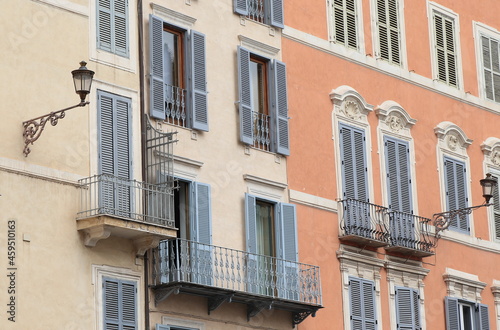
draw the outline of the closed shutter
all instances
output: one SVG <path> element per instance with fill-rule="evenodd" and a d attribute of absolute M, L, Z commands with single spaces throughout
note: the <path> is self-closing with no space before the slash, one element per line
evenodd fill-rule
<path fill-rule="evenodd" d="M 500 102 L 500 63 L 499 44 L 498 40 L 485 36 L 481 36 L 482 51 L 483 63 L 484 79 L 485 83 L 485 93 L 487 98 L 496 102 Z"/>
<path fill-rule="evenodd" d="M 206 48 L 205 35 L 195 31 L 191 32 L 192 67 L 191 71 L 192 75 L 192 102 L 191 100 L 193 112 L 192 115 L 193 120 L 192 124 L 193 128 L 205 131 L 208 131 L 208 119 L 207 88 L 206 65 Z"/>
<path fill-rule="evenodd" d="M 493 209 L 493 217 L 495 233 L 495 238 L 500 241 L 500 198 L 499 187 L 497 186 L 493 191 L 493 201 L 490 201 L 494 204 Z M 497 181 L 497 183 L 500 182 L 499 177 L 500 176 L 494 175 L 491 177 Z"/>
<path fill-rule="evenodd" d="M 445 157 L 444 165 L 445 173 L 445 180 L 447 203 L 448 211 L 467 207 L 468 203 L 466 180 L 466 172 L 465 163 Z M 462 231 L 467 232 L 469 231 L 468 216 L 458 216 L 451 218 L 450 227 Z"/>
<path fill-rule="evenodd" d="M 377 0 L 377 21 L 379 36 L 379 56 L 383 59 L 395 64 L 400 64 L 400 34 L 398 8 L 398 0 Z"/>
<path fill-rule="evenodd" d="M 409 156 L 409 148 L 408 143 L 396 139 L 385 137 L 386 164 L 388 185 L 389 208 L 393 210 L 408 213 L 413 213 L 411 197 L 411 180 Z"/>
<path fill-rule="evenodd" d="M 447 330 L 455 330 L 460 329 L 459 326 L 459 312 L 458 299 L 456 298 L 449 297 L 445 297 L 445 304 L 446 322 Z"/>
<path fill-rule="evenodd" d="M 343 199 L 354 199 L 364 201 L 368 201 L 367 171 L 365 149 L 365 134 L 363 130 L 341 124 L 340 127 L 340 141 L 341 161 L 343 184 Z"/>
<path fill-rule="evenodd" d="M 458 87 L 457 72 L 457 52 L 455 42 L 455 24 L 453 19 L 449 17 L 436 12 L 434 12 L 435 42 L 436 59 L 438 72 L 437 73 L 437 78 L 441 81 L 445 82 L 452 86 Z"/>
<path fill-rule="evenodd" d="M 280 225 L 275 228 L 276 244 L 280 244 L 282 246 L 277 249 L 283 251 L 281 252 L 277 251 L 277 259 L 284 259 L 284 261 L 278 260 L 278 271 L 284 271 L 283 275 L 278 274 L 279 278 L 283 277 L 284 290 L 279 292 L 279 296 L 292 300 L 299 300 L 299 281 L 298 254 L 297 229 L 296 216 L 296 210 L 295 205 L 292 204 L 280 203 Z M 281 287 L 280 282 L 277 287 Z"/>
<path fill-rule="evenodd" d="M 283 0 L 269 0 L 270 4 L 270 12 L 271 20 L 270 18 L 271 25 L 281 28 L 284 28 L 284 15 L 283 4 Z"/>
<path fill-rule="evenodd" d="M 280 204 L 281 208 L 282 230 L 283 254 L 282 256 L 278 255 L 278 258 L 282 258 L 294 262 L 298 262 L 298 255 L 297 234 L 296 211 L 295 205 L 291 204 L 282 203 Z"/>
<path fill-rule="evenodd" d="M 377 329 L 377 325 L 375 305 L 375 288 L 372 281 L 351 277 L 349 279 L 350 314 L 351 324 L 351 329 L 373 330 Z"/>
<path fill-rule="evenodd" d="M 240 126 L 240 139 L 244 144 L 253 145 L 253 126 L 252 103 L 252 96 L 250 72 L 250 51 L 240 46 L 238 46 L 238 68 L 239 104 Z"/>
<path fill-rule="evenodd" d="M 490 330 L 489 319 L 489 315 L 488 306 L 483 304 L 478 304 L 477 309 L 477 317 L 478 323 L 479 325 L 478 330 Z"/>
<path fill-rule="evenodd" d="M 289 128 L 287 90 L 286 65 L 280 61 L 274 60 L 274 79 L 275 93 L 273 101 L 275 105 L 276 117 L 276 152 L 285 155 L 290 155 L 289 136 Z"/>
<path fill-rule="evenodd" d="M 150 113 L 151 117 L 157 118 L 163 120 L 166 118 L 165 111 L 165 95 L 163 59 L 163 20 L 150 14 L 149 23 L 150 21 Z"/>
<path fill-rule="evenodd" d="M 104 175 L 100 188 L 100 206 L 106 209 L 106 213 L 114 212 L 117 215 L 128 216 L 131 208 L 131 192 L 127 181 L 132 178 L 131 167 L 130 124 L 130 100 L 116 95 L 98 91 L 99 152 L 99 174 Z"/>
<path fill-rule="evenodd" d="M 248 7 L 248 0 L 233 0 L 234 8 L 235 13 L 246 16 L 249 14 Z"/>
<path fill-rule="evenodd" d="M 104 325 L 104 330 L 133 330 L 137 329 L 137 287 L 136 282 L 114 279 L 105 277 L 103 280 L 103 303 Z"/>
<path fill-rule="evenodd" d="M 418 293 L 416 290 L 408 288 L 396 288 L 396 303 L 397 325 L 397 329 L 406 330 L 415 330 L 420 329 L 419 312 L 419 304 Z"/>
<path fill-rule="evenodd" d="M 333 32 L 334 30 L 333 37 L 336 42 L 352 48 L 357 49 L 358 45 L 357 40 L 357 25 L 356 0 L 330 0 L 333 2 L 332 11 L 333 19 L 334 23 Z"/>
<path fill-rule="evenodd" d="M 128 25 L 128 0 L 97 0 L 97 48 L 122 56 L 127 57 L 129 56 Z"/>

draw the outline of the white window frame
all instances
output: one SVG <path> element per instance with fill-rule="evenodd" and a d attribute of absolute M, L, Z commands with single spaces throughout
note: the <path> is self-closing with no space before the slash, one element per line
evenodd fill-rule
<path fill-rule="evenodd" d="M 143 304 L 139 303 L 145 300 L 142 293 L 143 281 L 142 273 L 140 272 L 125 268 L 114 267 L 102 265 L 92 265 L 92 284 L 94 285 L 95 297 L 95 302 L 96 322 L 95 329 L 100 330 L 104 330 L 104 320 L 103 315 L 104 311 L 103 307 L 103 278 L 110 278 L 135 282 L 137 289 L 136 303 L 137 319 L 137 329 L 139 330 L 143 329 L 143 323 L 142 316 L 144 312 Z"/>
<path fill-rule="evenodd" d="M 165 316 L 164 315 L 161 319 L 161 324 L 163 325 L 167 325 L 173 327 L 179 327 L 191 330 L 206 330 L 206 326 L 205 323 L 201 322 L 188 320 L 184 319 L 176 318 Z"/>
<path fill-rule="evenodd" d="M 89 41 L 90 61 L 102 64 L 126 71 L 136 73 L 138 69 L 137 65 L 138 61 L 137 56 L 137 43 L 138 37 L 137 26 L 137 7 L 134 0 L 129 0 L 128 9 L 128 17 L 127 17 L 129 26 L 128 29 L 129 56 L 128 58 L 97 48 L 97 1 L 91 1 L 88 8 L 89 12 Z"/>
<path fill-rule="evenodd" d="M 409 159 L 410 177 L 412 183 L 411 188 L 411 198 L 414 214 L 419 215 L 418 210 L 416 182 L 416 172 L 415 163 L 416 165 L 415 154 L 414 141 L 411 134 L 411 129 L 418 120 L 411 118 L 409 114 L 395 101 L 386 101 L 375 108 L 375 113 L 379 119 L 379 123 L 377 128 L 378 132 L 378 153 L 380 156 L 381 169 L 382 187 L 382 199 L 385 206 L 389 205 L 388 187 L 387 169 L 384 139 L 386 137 L 395 138 L 408 143 L 410 151 Z"/>
<path fill-rule="evenodd" d="M 471 145 L 472 140 L 468 138 L 464 131 L 458 126 L 451 122 L 440 122 L 434 129 L 438 142 L 436 148 L 438 168 L 441 195 L 441 208 L 442 212 L 447 211 L 446 186 L 446 180 L 444 176 L 445 170 L 444 163 L 445 157 L 451 158 L 463 162 L 466 169 L 466 178 L 465 178 L 468 200 L 468 206 L 472 205 L 471 191 L 470 166 L 470 160 L 467 153 L 467 148 Z M 474 237 L 474 221 L 473 214 L 468 215 L 470 230 L 468 234 L 452 230 L 441 231 L 442 237 L 446 237 L 458 240 L 463 240 L 464 236 L 469 237 Z"/>
<path fill-rule="evenodd" d="M 482 52 L 482 43 L 481 36 L 489 37 L 495 39 L 500 43 L 500 31 L 483 23 L 474 21 L 473 24 L 473 28 L 475 41 L 476 63 L 476 67 L 478 78 L 479 96 L 486 101 L 495 103 L 496 104 L 500 103 L 500 99 L 498 102 L 487 98 L 486 93 L 486 89 L 484 75 L 483 59 Z"/>
<path fill-rule="evenodd" d="M 363 14 L 362 1 L 358 0 L 353 0 L 355 1 L 356 19 L 356 30 L 358 46 L 357 49 L 354 49 L 342 44 L 337 43 L 333 37 L 334 33 L 335 25 L 334 18 L 332 10 L 332 2 L 335 0 L 326 0 L 327 8 L 328 35 L 329 42 L 334 44 L 341 48 L 345 49 L 346 53 L 353 52 L 360 53 L 364 55 L 365 53 L 365 44 Z"/>
<path fill-rule="evenodd" d="M 463 81 L 462 61 L 460 41 L 460 28 L 459 15 L 451 10 L 441 5 L 434 2 L 428 1 L 427 4 L 427 12 L 429 28 L 429 37 L 431 48 L 430 46 L 432 70 L 432 80 L 440 85 L 435 88 L 442 88 L 442 86 L 447 86 L 448 88 L 462 91 L 464 90 Z M 456 57 L 456 63 L 457 87 L 453 86 L 439 80 L 438 77 L 439 70 L 438 69 L 438 63 L 435 52 L 436 44 L 435 36 L 436 34 L 434 25 L 433 14 L 435 12 L 447 16 L 453 19 L 455 31 L 455 47 L 457 56 Z"/>
<path fill-rule="evenodd" d="M 486 176 L 486 173 L 490 173 L 500 179 L 500 138 L 492 137 L 488 137 L 481 145 L 481 150 L 483 151 L 484 159 L 483 163 L 484 165 L 484 176 Z M 488 215 L 490 234 L 490 240 L 494 242 L 500 242 L 500 238 L 496 238 L 495 230 L 494 207 L 488 207 Z M 498 185 L 496 189 L 499 189 Z M 500 324 L 498 329 L 500 330 Z"/>
<path fill-rule="evenodd" d="M 373 45 L 373 53 L 375 54 L 375 58 L 381 63 L 387 64 L 393 66 L 399 67 L 405 69 L 408 67 L 407 62 L 406 31 L 405 30 L 404 0 L 398 0 L 398 11 L 400 42 L 400 64 L 395 64 L 388 61 L 380 57 L 380 42 L 378 28 L 378 19 L 377 4 L 377 0 L 371 0 L 370 3 L 371 21 L 371 25 Z"/>

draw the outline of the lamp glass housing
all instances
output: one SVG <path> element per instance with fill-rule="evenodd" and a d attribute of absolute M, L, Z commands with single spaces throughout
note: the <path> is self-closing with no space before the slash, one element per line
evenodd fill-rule
<path fill-rule="evenodd" d="M 493 195 L 494 190 L 497 185 L 497 181 L 496 180 L 492 178 L 490 173 L 488 173 L 484 179 L 480 180 L 480 183 L 482 187 L 483 192 L 483 196 L 485 199 L 486 203 L 490 203 L 489 202 Z"/>
<path fill-rule="evenodd" d="M 81 68 L 72 71 L 73 79 L 75 88 L 75 92 L 80 95 L 81 102 L 85 102 L 86 95 L 90 93 L 91 86 L 94 73 L 94 71 L 89 70 L 85 67 L 86 63 L 85 61 L 80 62 Z"/>

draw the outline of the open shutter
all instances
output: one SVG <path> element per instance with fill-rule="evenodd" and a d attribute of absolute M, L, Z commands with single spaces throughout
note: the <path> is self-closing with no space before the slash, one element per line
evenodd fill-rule
<path fill-rule="evenodd" d="M 112 52 L 112 2 L 109 0 L 98 0 L 97 3 L 97 48 L 102 49 L 109 52 Z"/>
<path fill-rule="evenodd" d="M 413 296 L 414 290 L 407 288 L 396 288 L 396 303 L 397 329 L 404 330 L 412 330 L 416 329 L 415 318 L 415 312 L 414 307 Z"/>
<path fill-rule="evenodd" d="M 478 304 L 477 307 L 477 316 L 478 326 L 479 324 L 478 330 L 490 330 L 488 306 L 483 304 Z"/>
<path fill-rule="evenodd" d="M 286 69 L 286 65 L 282 62 L 275 60 L 274 63 L 274 79 L 275 93 L 273 102 L 275 107 L 276 115 L 276 152 L 285 155 L 290 155 L 289 136 L 288 109 L 287 88 Z"/>
<path fill-rule="evenodd" d="M 150 14 L 150 90 L 150 116 L 163 120 L 166 118 L 165 113 L 165 94 L 163 60 L 163 20 Z"/>
<path fill-rule="evenodd" d="M 415 329 L 417 330 L 421 329 L 420 312 L 420 299 L 418 291 L 413 289 L 412 292 L 412 297 L 413 313 Z"/>
<path fill-rule="evenodd" d="M 269 0 L 270 2 L 270 14 L 271 20 L 270 18 L 271 25 L 281 28 L 284 28 L 284 15 L 283 4 L 283 0 Z"/>
<path fill-rule="evenodd" d="M 262 271 L 259 267 L 258 263 L 257 248 L 257 230 L 256 207 L 256 197 L 245 193 L 245 213 L 246 235 L 246 244 L 247 252 L 249 253 L 246 261 L 247 263 L 247 290 L 252 293 L 258 293 L 261 284 L 258 279 L 262 276 L 258 273 Z"/>
<path fill-rule="evenodd" d="M 446 322 L 447 330 L 455 330 L 459 329 L 459 312 L 458 299 L 456 298 L 449 297 L 445 297 L 445 304 Z"/>
<path fill-rule="evenodd" d="M 192 61 L 191 66 L 192 96 L 192 116 L 193 120 L 192 124 L 194 129 L 208 131 L 208 115 L 207 92 L 206 61 L 206 48 L 205 35 L 195 31 L 191 31 L 191 39 Z"/>
<path fill-rule="evenodd" d="M 103 278 L 103 300 L 104 322 L 104 330 L 122 329 L 133 330 L 137 329 L 137 286 L 135 282 L 108 278 Z"/>
<path fill-rule="evenodd" d="M 248 5 L 248 0 L 233 0 L 234 5 L 234 9 L 235 13 L 246 16 L 249 14 Z"/>
<path fill-rule="evenodd" d="M 482 49 L 483 67 L 484 74 L 485 90 L 485 94 L 487 98 L 491 100 L 495 100 L 493 92 L 494 88 L 493 76 L 492 67 L 492 60 L 491 55 L 492 51 L 490 43 L 490 38 L 485 36 L 481 36 Z M 498 61 L 498 43 L 497 45 L 497 63 Z"/>
<path fill-rule="evenodd" d="M 253 145 L 253 126 L 252 103 L 252 96 L 250 72 L 250 51 L 238 45 L 238 68 L 239 96 L 240 133 L 240 138 L 243 143 Z"/>
<path fill-rule="evenodd" d="M 278 259 L 284 259 L 282 266 L 278 264 L 278 271 L 282 270 L 284 277 L 283 276 L 284 292 L 279 296 L 292 300 L 299 300 L 299 284 L 298 251 L 296 213 L 296 209 L 294 204 L 279 203 L 280 210 L 281 226 L 275 229 L 277 236 L 281 236 L 280 239 L 276 239 L 277 245 L 281 240 L 282 251 L 282 255 L 277 255 Z"/>
<path fill-rule="evenodd" d="M 211 230 L 211 214 L 210 185 L 202 183 L 195 183 L 196 189 L 196 207 L 197 229 L 198 233 L 197 238 L 197 242 L 205 244 L 211 244 L 212 237 Z"/>
<path fill-rule="evenodd" d="M 127 57 L 129 56 L 128 27 L 128 0 L 115 0 L 114 3 L 114 41 L 114 45 L 115 53 L 122 56 Z"/>
<path fill-rule="evenodd" d="M 193 282 L 205 285 L 211 285 L 212 281 L 213 267 L 211 260 L 212 249 L 210 245 L 211 243 L 211 212 L 210 187 L 208 184 L 198 183 L 194 183 L 195 201 L 195 214 L 194 219 L 195 223 L 191 224 L 196 233 L 193 239 L 193 244 L 190 251 L 192 278 Z"/>
<path fill-rule="evenodd" d="M 340 146 L 341 162 L 343 185 L 343 199 L 356 198 L 355 175 L 354 168 L 355 164 L 353 160 L 353 148 L 352 133 L 352 129 L 343 125 L 340 125 Z"/>
<path fill-rule="evenodd" d="M 499 189 L 497 186 L 497 188 L 493 190 L 493 199 L 492 203 L 494 203 L 493 210 L 494 225 L 495 231 L 495 238 L 500 241 L 500 196 Z M 492 175 L 493 179 L 497 180 L 497 183 L 500 182 L 499 177 L 496 175 Z"/>

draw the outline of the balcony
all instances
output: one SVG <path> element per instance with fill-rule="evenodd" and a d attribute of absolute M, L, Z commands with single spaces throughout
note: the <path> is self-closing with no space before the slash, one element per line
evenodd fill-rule
<path fill-rule="evenodd" d="M 165 84 L 165 90 L 164 88 L 165 96 L 165 122 L 175 125 L 183 127 L 187 127 L 187 116 L 186 112 L 187 90 L 185 89 L 167 84 Z"/>
<path fill-rule="evenodd" d="M 264 0 L 249 0 L 248 3 L 248 14 L 247 18 L 261 23 L 265 23 L 265 13 Z"/>
<path fill-rule="evenodd" d="M 291 312 L 293 325 L 297 324 L 322 307 L 322 298 L 319 267 L 231 249 L 210 245 L 203 244 L 183 239 L 173 239 L 161 242 L 153 252 L 153 284 L 155 292 L 155 299 L 157 303 L 167 298 L 173 293 L 177 294 L 181 293 L 202 296 L 208 298 L 208 313 L 216 309 L 225 302 L 235 302 L 247 305 L 247 314 L 248 320 L 264 309 L 274 308 Z"/>
<path fill-rule="evenodd" d="M 388 245 L 390 237 L 388 216 L 387 213 L 388 209 L 384 207 L 366 202 L 353 199 L 347 199 L 340 201 L 342 205 L 341 212 L 342 210 L 340 228 L 341 230 L 339 239 L 344 242 L 349 242 L 365 246 L 379 247 Z"/>
<path fill-rule="evenodd" d="M 426 218 L 402 212 L 389 212 L 390 240 L 390 245 L 384 248 L 388 251 L 394 252 L 405 255 L 412 255 L 418 257 L 426 257 L 434 254 L 433 250 L 436 244 L 435 237 L 430 233 L 431 224 L 431 219 Z"/>
<path fill-rule="evenodd" d="M 171 204 L 173 200 L 173 191 L 168 185 L 154 184 L 119 178 L 109 175 L 98 175 L 80 180 L 81 189 L 80 210 L 77 214 L 77 229 L 85 233 L 85 246 L 95 246 L 99 240 L 107 238 L 112 235 L 134 240 L 139 255 L 143 254 L 148 249 L 157 245 L 160 240 L 177 236 L 173 221 L 173 217 L 170 213 L 173 208 Z"/>
<path fill-rule="evenodd" d="M 270 125 L 270 116 L 256 111 L 252 111 L 253 119 L 253 125 L 254 131 L 253 135 L 254 143 L 253 147 L 266 151 L 270 151 L 271 134 Z"/>

